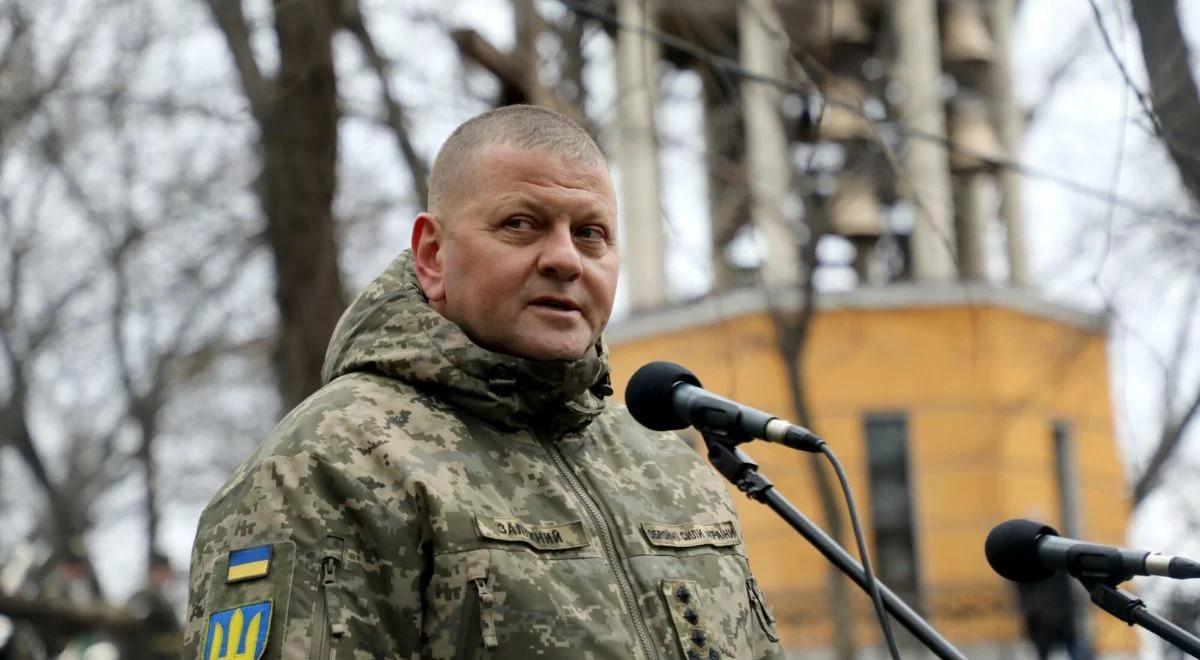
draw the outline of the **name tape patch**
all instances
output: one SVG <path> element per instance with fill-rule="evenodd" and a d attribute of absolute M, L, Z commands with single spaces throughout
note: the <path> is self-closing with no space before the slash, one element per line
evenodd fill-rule
<path fill-rule="evenodd" d="M 742 541 L 740 532 L 732 520 L 718 523 L 687 523 L 670 525 L 645 522 L 640 524 L 647 539 L 652 545 L 670 547 L 692 547 L 704 545 L 721 546 L 736 545 Z"/>
<path fill-rule="evenodd" d="M 475 522 L 479 537 L 502 541 L 523 543 L 539 550 L 561 550 L 585 547 L 589 544 L 581 521 L 547 525 L 533 525 L 514 518 L 498 518 L 476 515 Z"/>

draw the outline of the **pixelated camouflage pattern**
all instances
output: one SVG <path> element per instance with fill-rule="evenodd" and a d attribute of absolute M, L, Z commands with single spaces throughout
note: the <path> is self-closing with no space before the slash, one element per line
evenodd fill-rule
<path fill-rule="evenodd" d="M 364 658 L 686 658 L 783 658 L 770 616 L 751 577 L 743 543 L 673 547 L 650 542 L 642 526 L 732 523 L 741 539 L 734 509 L 717 474 L 678 437 L 650 432 L 634 422 L 624 407 L 604 402 L 610 390 L 605 347 L 573 363 L 538 363 L 492 353 L 477 346 L 425 303 L 406 251 L 349 307 L 335 332 L 323 371 L 327 385 L 293 410 L 252 457 L 239 468 L 203 512 L 193 552 L 184 658 L 203 656 L 208 613 L 270 598 L 274 608 L 265 657 Z M 266 543 L 275 547 L 269 576 L 227 585 L 228 552 Z M 685 595 L 669 586 L 691 584 Z"/>

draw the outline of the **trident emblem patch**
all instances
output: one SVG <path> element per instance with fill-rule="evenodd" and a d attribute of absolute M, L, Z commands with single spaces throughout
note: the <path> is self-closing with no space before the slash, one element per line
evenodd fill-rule
<path fill-rule="evenodd" d="M 209 616 L 207 640 L 202 660 L 259 660 L 265 649 L 270 626 L 271 602 L 265 601 L 241 606 L 213 613 Z"/>

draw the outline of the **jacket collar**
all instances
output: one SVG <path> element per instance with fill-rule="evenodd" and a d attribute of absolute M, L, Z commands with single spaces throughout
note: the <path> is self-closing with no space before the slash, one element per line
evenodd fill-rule
<path fill-rule="evenodd" d="M 584 357 L 573 361 L 534 361 L 492 352 L 473 343 L 457 325 L 446 319 L 430 306 L 415 277 L 411 252 L 405 251 L 353 302 L 340 319 L 326 354 L 323 376 L 326 383 L 342 375 L 358 371 L 376 373 L 410 383 L 495 426 L 509 430 L 527 428 L 552 437 L 583 428 L 604 409 L 606 396 L 611 395 L 607 349 L 602 339 Z"/>

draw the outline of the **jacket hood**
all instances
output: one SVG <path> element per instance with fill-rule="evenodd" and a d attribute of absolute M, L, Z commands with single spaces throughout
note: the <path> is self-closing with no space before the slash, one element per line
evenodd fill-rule
<path fill-rule="evenodd" d="M 352 302 L 337 324 L 325 358 L 322 374 L 325 383 L 352 372 L 374 373 L 407 382 L 497 426 L 508 429 L 531 428 L 554 437 L 584 427 L 603 410 L 605 397 L 611 395 L 607 349 L 602 339 L 583 358 L 572 361 L 534 361 L 492 352 L 473 343 L 457 325 L 442 316 L 430 306 L 416 279 L 411 251 L 404 251 Z"/>

